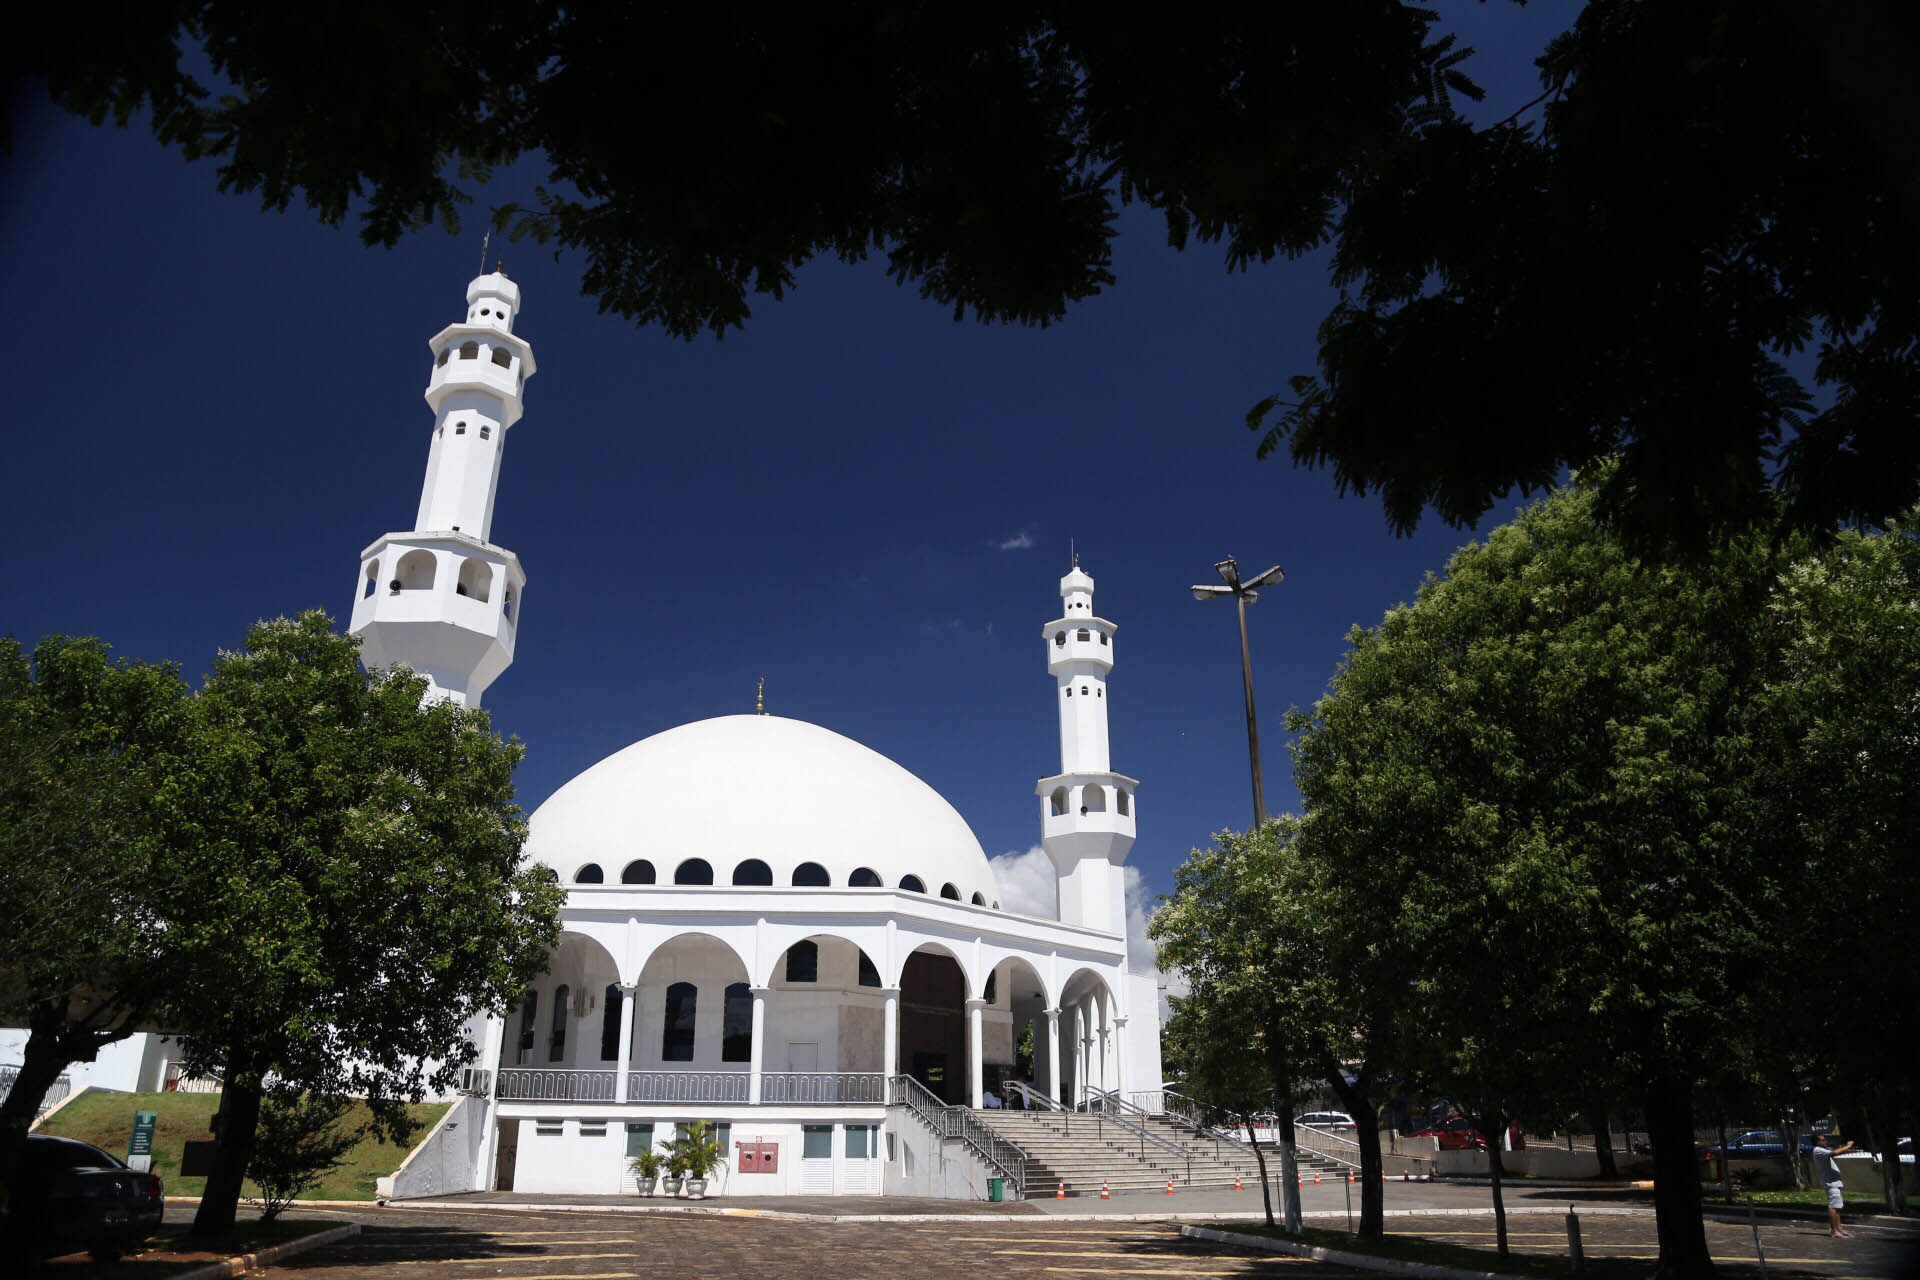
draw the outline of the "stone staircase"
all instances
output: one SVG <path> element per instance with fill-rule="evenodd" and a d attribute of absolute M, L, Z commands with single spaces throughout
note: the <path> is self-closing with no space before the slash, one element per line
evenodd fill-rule
<path fill-rule="evenodd" d="M 1053 1198 L 1063 1183 L 1068 1196 L 1097 1197 L 1104 1183 L 1113 1194 L 1164 1192 L 1170 1177 L 1176 1189 L 1230 1189 L 1238 1176 L 1246 1187 L 1258 1188 L 1257 1164 L 1251 1151 L 1241 1144 L 1202 1138 L 1159 1116 L 1145 1121 L 1149 1132 L 1181 1147 L 1191 1158 L 1141 1138 L 1139 1134 L 1097 1114 L 985 1109 L 973 1111 L 976 1118 L 1005 1140 L 1021 1148 L 1027 1154 L 1026 1193 L 1028 1198 Z"/>

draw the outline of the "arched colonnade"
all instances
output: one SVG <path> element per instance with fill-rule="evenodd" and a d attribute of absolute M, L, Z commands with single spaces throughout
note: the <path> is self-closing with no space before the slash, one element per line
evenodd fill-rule
<path fill-rule="evenodd" d="M 1033 1027 L 1033 1086 L 1070 1106 L 1090 1088 L 1123 1089 L 1125 1011 L 1118 1006 L 1120 967 L 1053 951 L 1038 953 L 985 938 L 932 938 L 888 920 L 855 927 L 777 921 L 702 922 L 697 929 L 632 920 L 571 923 L 546 974 L 506 1018 L 499 1037 L 500 1098 L 509 1101 L 670 1102 L 884 1102 L 891 1074 L 912 1074 L 945 1100 L 979 1106 L 1012 1073 L 1022 1028 Z"/>

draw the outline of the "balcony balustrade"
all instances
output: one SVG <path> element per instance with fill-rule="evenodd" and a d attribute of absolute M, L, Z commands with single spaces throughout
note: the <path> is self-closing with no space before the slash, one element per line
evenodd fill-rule
<path fill-rule="evenodd" d="M 624 1099 L 617 1096 L 618 1072 L 612 1069 L 502 1068 L 498 1071 L 498 1100 L 511 1102 L 676 1103 L 746 1104 L 750 1095 L 750 1072 L 739 1070 L 653 1069 L 628 1071 Z M 811 1105 L 884 1104 L 887 1100 L 886 1076 L 878 1072 L 826 1072 L 764 1071 L 761 1078 L 761 1102 L 765 1105 Z"/>

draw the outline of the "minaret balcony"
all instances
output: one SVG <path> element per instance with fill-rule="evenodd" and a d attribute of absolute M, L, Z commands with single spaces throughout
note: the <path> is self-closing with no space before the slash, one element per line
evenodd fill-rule
<path fill-rule="evenodd" d="M 1060 620 L 1048 625 L 1044 632 L 1049 672 L 1057 676 L 1064 670 L 1096 668 L 1103 673 L 1114 665 L 1114 653 L 1111 624 L 1105 624 L 1101 620 L 1088 619 L 1084 620 Z"/>
<path fill-rule="evenodd" d="M 1136 833 L 1137 804 L 1135 794 L 1139 785 L 1137 780 L 1111 772 L 1086 774 L 1064 774 L 1040 780 L 1035 791 L 1040 799 L 1044 838 L 1077 833 L 1100 833 L 1123 837 L 1130 842 Z"/>

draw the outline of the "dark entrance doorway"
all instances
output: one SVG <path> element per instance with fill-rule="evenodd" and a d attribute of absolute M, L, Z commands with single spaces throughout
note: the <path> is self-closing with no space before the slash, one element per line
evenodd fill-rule
<path fill-rule="evenodd" d="M 965 1013 L 966 981 L 958 963 L 947 955 L 920 950 L 908 957 L 901 976 L 900 1015 L 900 1057 L 913 1077 L 950 1106 L 969 1103 L 967 1025 Z"/>

